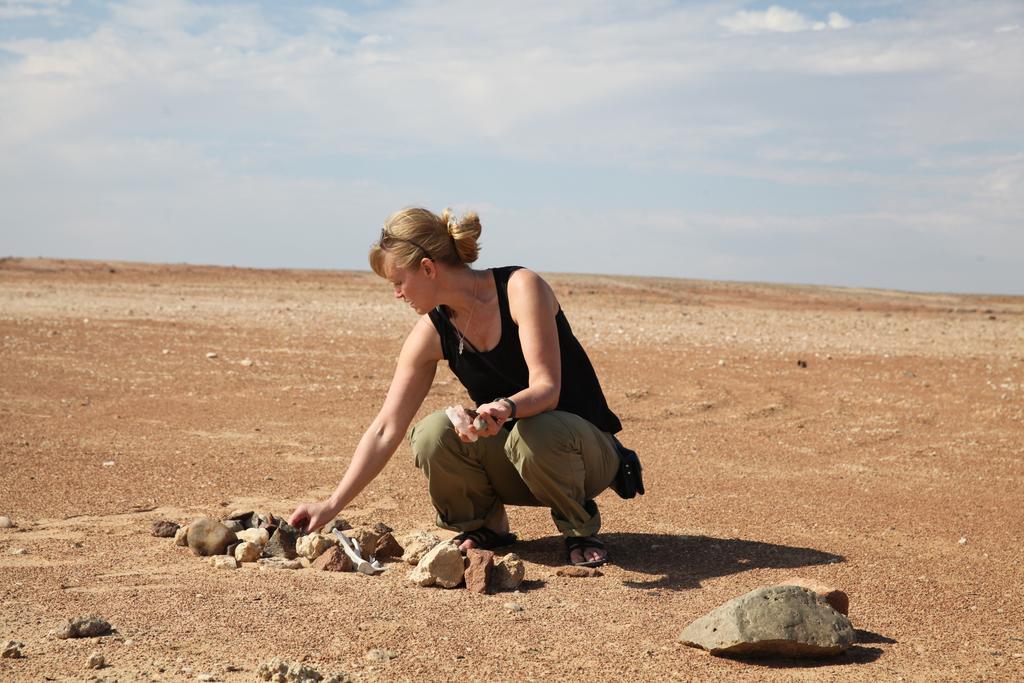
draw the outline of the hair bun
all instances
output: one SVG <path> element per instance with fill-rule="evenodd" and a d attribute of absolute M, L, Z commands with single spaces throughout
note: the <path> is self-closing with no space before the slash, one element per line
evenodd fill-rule
<path fill-rule="evenodd" d="M 454 212 L 449 208 L 445 208 L 442 214 L 442 220 L 446 222 L 447 231 L 450 236 L 454 237 L 457 231 L 459 223 Z"/>

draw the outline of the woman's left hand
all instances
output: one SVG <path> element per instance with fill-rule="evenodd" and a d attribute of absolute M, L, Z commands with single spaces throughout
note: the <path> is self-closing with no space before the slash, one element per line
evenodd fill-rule
<path fill-rule="evenodd" d="M 478 416 L 482 417 L 486 425 L 486 429 L 475 429 L 476 433 L 481 437 L 486 437 L 496 435 L 511 415 L 511 409 L 508 404 L 502 401 L 496 401 L 481 405 L 477 409 Z"/>

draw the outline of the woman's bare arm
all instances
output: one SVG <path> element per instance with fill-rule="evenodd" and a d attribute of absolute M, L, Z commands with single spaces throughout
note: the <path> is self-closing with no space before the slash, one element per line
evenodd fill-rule
<path fill-rule="evenodd" d="M 318 529 L 332 519 L 362 491 L 382 470 L 397 448 L 429 390 L 442 354 L 437 334 L 429 318 L 423 316 L 409 334 L 400 353 L 393 378 L 382 408 L 361 438 L 350 463 L 336 489 L 326 501 L 301 504 L 292 514 L 288 521 L 294 526 L 311 531 Z"/>

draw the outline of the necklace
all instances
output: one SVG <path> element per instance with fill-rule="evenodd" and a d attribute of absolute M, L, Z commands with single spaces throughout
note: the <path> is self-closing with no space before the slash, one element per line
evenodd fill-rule
<path fill-rule="evenodd" d="M 477 291 L 479 283 L 479 279 L 474 276 L 474 284 L 473 305 L 469 314 L 465 328 L 465 333 L 461 332 L 457 326 L 453 325 L 459 337 L 458 354 L 461 356 L 464 350 L 465 336 L 468 332 L 477 303 Z"/>

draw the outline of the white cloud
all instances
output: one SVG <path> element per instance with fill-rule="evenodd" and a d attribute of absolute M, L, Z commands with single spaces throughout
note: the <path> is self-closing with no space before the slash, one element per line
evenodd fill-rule
<path fill-rule="evenodd" d="M 71 0 L 5 0 L 0 7 L 0 19 L 15 19 L 37 17 L 46 17 L 50 18 L 58 16 L 61 8 L 69 5 Z"/>
<path fill-rule="evenodd" d="M 827 25 L 830 28 L 840 30 L 851 27 L 853 23 L 851 20 L 837 12 L 830 12 L 828 16 Z"/>
<path fill-rule="evenodd" d="M 463 203 L 466 178 L 479 179 L 473 199 L 495 207 L 495 216 L 529 213 L 543 202 L 530 194 L 529 176 L 550 174 L 549 193 L 576 193 L 578 203 L 544 214 L 544 226 L 583 225 L 601 211 L 580 211 L 592 201 L 633 213 L 650 202 L 666 208 L 658 223 L 730 234 L 730 220 L 791 236 L 805 229 L 815 235 L 854 230 L 858 219 L 913 234 L 896 216 L 918 222 L 921 232 L 984 233 L 991 245 L 1021 216 L 1020 147 L 1004 149 L 1024 136 L 1024 48 L 1014 31 L 992 31 L 1020 19 L 1012 4 L 909 6 L 896 16 L 858 16 L 857 30 L 839 31 L 853 23 L 838 13 L 807 15 L 776 6 L 762 12 L 734 12 L 734 2 L 556 3 L 527 0 L 514 11 L 479 3 L 390 3 L 350 10 L 127 0 L 87 30 L 53 38 L 30 33 L 0 42 L 11 55 L 0 61 L 0 207 L 17 206 L 24 225 L 46 224 L 51 233 L 93 231 L 119 245 L 136 243 L 110 226 L 141 225 L 174 233 L 175 222 L 194 226 L 192 247 L 234 240 L 248 223 L 271 235 L 287 223 L 290 206 L 325 236 L 339 217 L 328 208 L 332 196 L 371 226 L 397 205 Z M 371 190 L 348 179 L 350 160 L 364 164 Z M 721 208 L 751 207 L 733 219 L 714 220 L 713 200 Z M 721 245 L 707 251 L 708 258 L 727 263 Z M 641 254 L 616 266 L 644 269 Z M 290 258 L 290 244 L 264 256 Z M 488 189 L 488 174 L 503 166 L 504 172 Z M 644 185 L 665 178 L 657 191 Z M 361 252 L 367 238 L 352 237 Z M 769 32 L 770 39 L 739 37 Z M 666 265 L 674 252 L 666 242 Z"/>
<path fill-rule="evenodd" d="M 849 28 L 854 22 L 837 12 L 830 12 L 826 21 L 814 21 L 796 11 L 773 5 L 762 11 L 752 11 L 742 10 L 720 20 L 719 24 L 735 33 L 749 35 L 768 32 L 790 33 L 813 30 L 835 29 L 839 30 Z"/>

